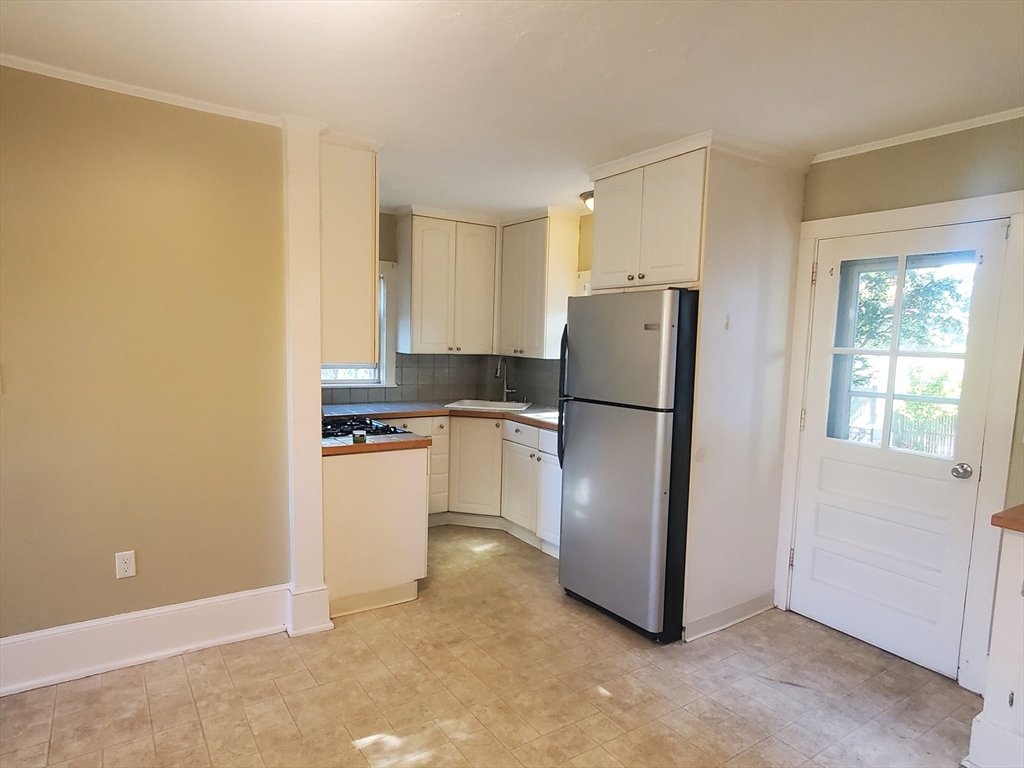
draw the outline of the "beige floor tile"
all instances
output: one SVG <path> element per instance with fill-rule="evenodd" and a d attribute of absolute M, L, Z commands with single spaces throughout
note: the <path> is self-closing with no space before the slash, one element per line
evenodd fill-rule
<path fill-rule="evenodd" d="M 511 750 L 514 756 L 525 766 L 542 768 L 559 766 L 584 753 L 599 746 L 578 728 L 571 724 Z"/>
<path fill-rule="evenodd" d="M 142 766 L 154 765 L 157 761 L 152 736 L 147 736 L 142 738 L 107 748 L 103 750 L 103 768 L 138 768 Z"/>
<path fill-rule="evenodd" d="M 471 768 L 471 765 L 452 743 L 448 743 L 436 748 L 399 761 L 394 765 L 398 768 L 436 768 L 442 766 L 446 768 Z"/>
<path fill-rule="evenodd" d="M 799 752 L 807 758 L 813 757 L 832 744 L 830 740 L 818 734 L 813 733 L 797 723 L 792 723 L 774 734 L 776 738 Z"/>
<path fill-rule="evenodd" d="M 219 657 L 198 660 L 186 666 L 186 672 L 195 700 L 233 688 L 234 686 L 223 659 Z"/>
<path fill-rule="evenodd" d="M 154 731 L 160 731 L 189 722 L 199 720 L 199 714 L 193 699 L 191 690 L 187 683 L 177 685 L 149 691 L 147 695 Z"/>
<path fill-rule="evenodd" d="M 658 721 L 667 726 L 678 734 L 684 738 L 688 739 L 708 729 L 710 725 L 684 709 L 681 708 L 659 718 Z"/>
<path fill-rule="evenodd" d="M 204 743 L 195 746 L 166 754 L 157 753 L 157 767 L 162 768 L 208 768 L 211 764 L 208 749 Z"/>
<path fill-rule="evenodd" d="M 257 745 L 245 717 L 241 714 L 230 714 L 218 715 L 202 720 L 202 726 L 212 765 L 217 766 L 226 764 L 240 758 L 250 756 L 258 752 Z"/>
<path fill-rule="evenodd" d="M 155 751 L 157 755 L 164 755 L 202 745 L 204 741 L 203 731 L 197 720 L 154 733 Z"/>
<path fill-rule="evenodd" d="M 579 692 L 624 675 L 624 670 L 610 658 L 593 662 L 557 676 L 561 681 L 574 691 Z"/>
<path fill-rule="evenodd" d="M 366 741 L 358 748 L 372 768 L 378 768 L 402 763 L 439 747 L 447 742 L 447 738 L 433 721 L 408 729 L 400 730 L 391 735 L 383 735 L 379 738 Z"/>
<path fill-rule="evenodd" d="M 469 707 L 470 711 L 505 747 L 512 749 L 538 737 L 540 734 L 521 717 L 514 709 L 501 699 L 494 699 Z"/>
<path fill-rule="evenodd" d="M 56 692 L 55 685 L 0 698 L 0 754 L 5 754 L 47 742 L 50 737 Z"/>
<path fill-rule="evenodd" d="M 284 699 L 298 728 L 303 736 L 341 724 L 346 724 L 377 713 L 373 703 L 353 678 L 331 683 L 290 695 Z"/>
<path fill-rule="evenodd" d="M 614 757 L 602 747 L 597 747 L 571 759 L 570 764 L 576 768 L 621 768 L 622 764 Z"/>
<path fill-rule="evenodd" d="M 144 677 L 147 690 L 154 691 L 169 687 L 180 686 L 188 682 L 184 664 L 180 656 L 169 658 L 141 665 L 141 670 Z"/>
<path fill-rule="evenodd" d="M 389 709 L 426 696 L 445 690 L 445 685 L 429 673 L 409 680 L 402 680 L 396 679 L 395 682 L 369 691 L 369 696 L 380 710 Z"/>
<path fill-rule="evenodd" d="M 152 733 L 149 707 L 145 696 L 134 696 L 121 701 L 109 702 L 101 706 L 80 711 L 54 719 L 51 739 L 49 761 L 59 762 L 101 750 L 105 748 L 144 737 Z"/>
<path fill-rule="evenodd" d="M 223 768 L 267 768 L 260 753 L 255 753 L 231 761 L 223 764 Z"/>
<path fill-rule="evenodd" d="M 604 714 L 599 712 L 574 724 L 597 744 L 602 744 L 625 733 L 625 729 Z"/>
<path fill-rule="evenodd" d="M 448 687 L 477 680 L 476 676 L 446 649 L 437 653 L 429 654 L 420 657 L 418 661 Z"/>
<path fill-rule="evenodd" d="M 210 696 L 199 699 L 195 702 L 199 717 L 203 719 L 212 716 L 230 714 L 242 714 L 245 706 L 282 695 L 275 683 L 271 680 L 251 685 L 232 689 Z"/>
<path fill-rule="evenodd" d="M 221 658 L 221 646 L 216 646 L 211 648 L 203 649 L 187 653 L 182 655 L 183 662 L 186 666 L 216 658 Z"/>
<path fill-rule="evenodd" d="M 510 694 L 534 684 L 553 677 L 552 673 L 536 662 L 531 662 L 514 669 L 503 667 L 496 671 L 481 673 L 477 675 L 487 687 L 499 695 L 505 695 Z"/>
<path fill-rule="evenodd" d="M 102 752 L 96 752 L 78 756 L 69 760 L 56 763 L 50 763 L 51 768 L 101 768 L 102 764 Z"/>
<path fill-rule="evenodd" d="M 268 768 L 305 768 L 333 758 L 338 758 L 343 755 L 348 756 L 343 760 L 339 759 L 339 763 L 348 762 L 366 763 L 361 754 L 357 751 L 345 726 L 337 726 L 314 734 L 289 741 L 281 742 L 265 748 L 261 747 L 261 753 Z"/>
<path fill-rule="evenodd" d="M 307 670 L 303 670 L 275 679 L 274 681 L 282 696 L 284 696 L 311 688 L 316 686 L 316 682 Z"/>
<path fill-rule="evenodd" d="M 967 756 L 970 742 L 971 729 L 970 725 L 954 718 L 946 718 L 917 739 L 918 743 L 931 753 L 936 754 L 958 763 Z"/>
<path fill-rule="evenodd" d="M 776 738 L 770 738 L 756 744 L 728 761 L 725 765 L 729 768 L 796 768 L 806 763 L 806 758 L 800 753 Z"/>
<path fill-rule="evenodd" d="M 0 756 L 0 768 L 42 768 L 47 765 L 48 751 L 48 743 L 42 743 L 18 750 Z"/>
<path fill-rule="evenodd" d="M 467 707 L 493 698 L 497 695 L 481 681 L 476 680 L 459 684 L 450 688 L 451 692 Z"/>
<path fill-rule="evenodd" d="M 724 762 L 730 759 L 768 737 L 768 733 L 739 717 L 735 717 L 714 725 L 689 739 L 691 743 L 712 757 L 716 763 Z"/>
<path fill-rule="evenodd" d="M 460 709 L 435 719 L 435 722 L 450 741 L 458 740 L 483 729 L 482 723 L 467 709 Z"/>
<path fill-rule="evenodd" d="M 224 657 L 224 663 L 231 680 L 236 687 L 240 687 L 273 679 L 306 670 L 306 665 L 289 643 L 265 648 L 259 647 Z"/>
<path fill-rule="evenodd" d="M 705 768 L 716 764 L 703 752 L 684 738 L 658 721 L 642 726 L 604 744 L 603 748 L 627 768 L 647 768 L 651 766 L 657 766 L 685 768 Z"/>
<path fill-rule="evenodd" d="M 383 711 L 384 715 L 395 729 L 406 729 L 443 716 L 449 713 L 464 709 L 463 703 L 449 691 L 442 691 Z"/>
<path fill-rule="evenodd" d="M 453 742 L 458 750 L 474 768 L 521 768 L 522 764 L 514 756 L 494 735 L 484 729 L 459 740 Z"/>
<path fill-rule="evenodd" d="M 928 766 L 928 768 L 953 768 L 959 760 L 946 758 L 931 751 L 924 745 L 913 739 L 903 737 L 878 722 L 869 722 L 842 739 L 836 744 L 842 751 L 858 759 L 865 764 L 877 768 L 910 768 L 918 766 Z"/>
<path fill-rule="evenodd" d="M 536 684 L 504 697 L 506 702 L 539 733 L 546 734 L 598 713 L 597 708 L 558 679 L 550 679 Z"/>
<path fill-rule="evenodd" d="M 283 699 L 279 698 L 272 698 L 258 703 L 249 705 L 244 708 L 246 719 L 260 749 L 268 748 L 280 743 L 299 739 L 301 736 Z"/>
<path fill-rule="evenodd" d="M 628 731 L 638 727 L 676 709 L 677 705 L 630 675 L 626 675 L 586 690 L 582 694 L 590 703 Z"/>

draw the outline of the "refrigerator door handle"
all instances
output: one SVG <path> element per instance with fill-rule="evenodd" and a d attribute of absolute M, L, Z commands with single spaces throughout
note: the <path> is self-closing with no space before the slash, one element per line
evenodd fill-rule
<path fill-rule="evenodd" d="M 568 328 L 566 324 L 563 329 L 560 343 L 559 364 L 558 399 L 557 457 L 561 468 L 564 456 L 564 417 L 565 409 L 564 405 L 566 398 L 565 385 L 568 345 Z"/>

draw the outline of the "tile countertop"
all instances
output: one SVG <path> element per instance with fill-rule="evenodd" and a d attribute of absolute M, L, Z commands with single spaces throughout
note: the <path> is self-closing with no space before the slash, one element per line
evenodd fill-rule
<path fill-rule="evenodd" d="M 431 438 L 412 434 L 399 434 L 393 435 L 367 436 L 366 443 L 354 444 L 352 437 L 332 438 L 322 439 L 322 457 L 328 456 L 401 450 L 406 450 L 420 448 L 428 448 L 431 444 Z"/>
<path fill-rule="evenodd" d="M 475 410 L 447 409 L 443 401 L 437 402 L 394 402 L 323 406 L 324 415 L 362 416 L 380 419 L 411 418 L 437 416 L 452 416 L 482 418 L 502 418 L 544 429 L 557 430 L 557 409 L 550 406 L 532 405 L 525 410 L 516 412 L 502 412 Z"/>

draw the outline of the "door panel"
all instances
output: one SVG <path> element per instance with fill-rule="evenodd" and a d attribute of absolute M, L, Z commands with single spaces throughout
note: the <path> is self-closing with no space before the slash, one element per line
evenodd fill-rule
<path fill-rule="evenodd" d="M 412 298 L 413 330 L 412 352 L 419 353 L 447 354 L 452 345 L 452 334 L 455 285 L 456 222 L 413 216 Z"/>
<path fill-rule="evenodd" d="M 641 168 L 596 181 L 595 186 L 594 205 L 593 257 L 591 284 L 593 289 L 635 286 L 640 260 L 641 226 L 641 213 L 644 169 Z"/>
<path fill-rule="evenodd" d="M 502 246 L 502 305 L 501 309 L 500 350 L 502 355 L 542 356 L 547 235 L 547 219 L 543 218 L 504 227 Z"/>
<path fill-rule="evenodd" d="M 1000 277 L 1005 253 L 1006 221 L 970 224 L 824 240 L 819 245 L 801 458 L 791 600 L 792 609 L 945 675 L 956 677 L 978 483 Z M 952 472 L 961 461 L 972 468 L 971 476 L 958 479 Z"/>
<path fill-rule="evenodd" d="M 456 353 L 469 354 L 490 354 L 492 350 L 494 311 L 495 247 L 496 231 L 495 227 L 458 222 L 456 226 L 456 243 L 454 310 L 454 327 L 453 340 Z"/>
<path fill-rule="evenodd" d="M 536 460 L 536 450 L 507 440 L 503 440 L 501 516 L 532 532 L 536 530 L 537 506 L 537 490 L 538 468 Z"/>
<path fill-rule="evenodd" d="M 539 538 L 557 547 L 560 541 L 562 471 L 556 456 L 544 453 L 538 453 L 540 470 L 538 496 L 537 527 L 537 534 Z"/>
<path fill-rule="evenodd" d="M 638 284 L 696 282 L 699 278 L 702 230 L 706 148 L 695 151 L 644 167 L 640 260 L 637 280 Z"/>
<path fill-rule="evenodd" d="M 499 420 L 452 417 L 450 421 L 449 454 L 449 511 L 496 516 L 500 515 L 502 450 L 501 428 L 503 423 Z"/>
<path fill-rule="evenodd" d="M 566 403 L 563 427 L 564 442 L 559 583 L 564 587 L 650 632 L 662 632 L 663 622 L 672 423 L 672 414 L 572 401 Z"/>
<path fill-rule="evenodd" d="M 529 357 L 540 358 L 544 357 L 544 341 L 547 277 L 548 239 L 549 219 L 545 218 L 524 224 L 529 228 L 529 247 L 524 253 L 522 318 L 520 348 L 520 354 Z"/>

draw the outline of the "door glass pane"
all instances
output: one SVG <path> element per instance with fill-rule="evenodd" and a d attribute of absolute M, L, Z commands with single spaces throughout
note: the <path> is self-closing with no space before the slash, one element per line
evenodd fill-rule
<path fill-rule="evenodd" d="M 893 449 L 946 458 L 953 456 L 957 423 L 958 405 L 918 401 L 907 398 L 896 398 L 893 402 L 893 409 L 890 431 L 889 445 Z"/>
<path fill-rule="evenodd" d="M 863 444 L 880 445 L 885 411 L 885 394 L 888 380 L 889 360 L 887 356 L 869 355 L 834 354 L 833 365 L 827 431 L 829 437 Z"/>
<path fill-rule="evenodd" d="M 842 262 L 840 269 L 839 296 L 835 341 L 835 347 L 866 349 L 890 349 L 891 345 L 898 269 L 898 258 L 885 258 Z"/>
<path fill-rule="evenodd" d="M 971 297 L 976 260 L 975 250 L 945 253 L 911 255 L 907 257 L 902 300 L 899 339 L 899 350 L 928 350 L 965 353 Z"/>
<path fill-rule="evenodd" d="M 930 358 L 899 356 L 896 363 L 895 395 L 913 395 L 930 397 L 959 399 L 961 394 L 964 366 L 964 359 Z"/>

